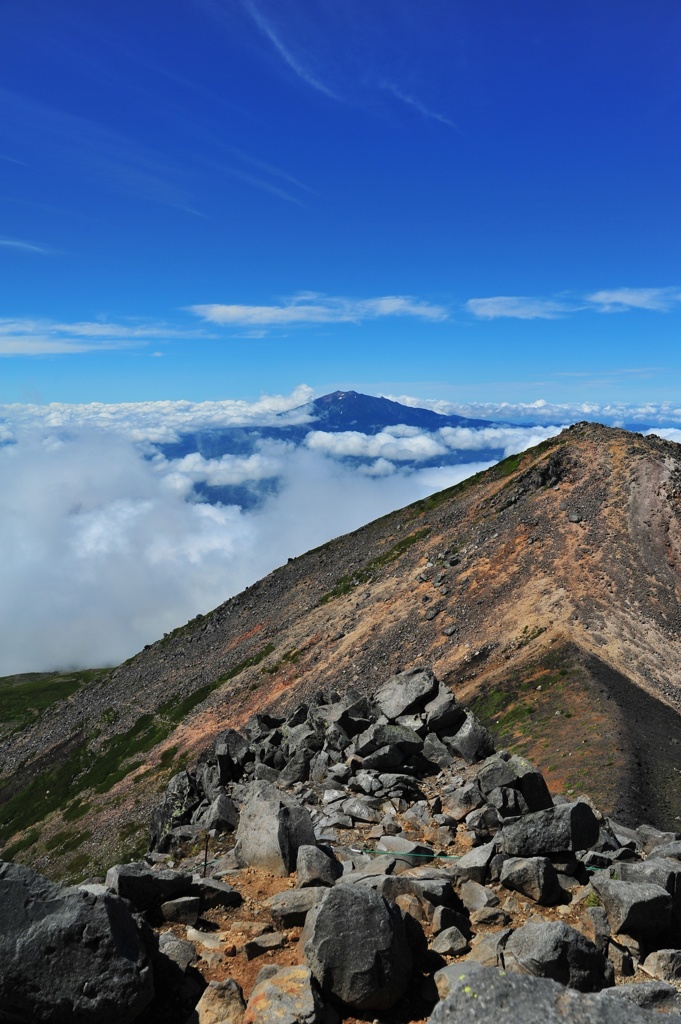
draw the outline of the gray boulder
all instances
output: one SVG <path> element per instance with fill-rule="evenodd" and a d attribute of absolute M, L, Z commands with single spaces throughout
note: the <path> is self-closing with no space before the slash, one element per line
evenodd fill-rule
<path fill-rule="evenodd" d="M 154 993 L 152 971 L 134 921 L 124 901 L 110 893 L 96 895 L 85 890 L 62 888 L 24 866 L 0 862 L 0 1020 L 37 1023 L 45 1021 L 54 1024 L 127 1024 L 135 1019 L 152 1000 Z"/>
<path fill-rule="evenodd" d="M 397 1002 L 410 982 L 412 961 L 400 910 L 371 889 L 360 886 L 344 885 L 328 890 L 322 902 L 309 913 L 300 940 L 304 958 L 325 995 L 334 997 L 352 1008 L 360 1010 L 387 1010 Z"/>
<path fill-rule="evenodd" d="M 450 786 L 444 791 L 442 799 L 442 813 L 458 822 L 462 820 L 472 811 L 482 806 L 485 802 L 477 781 L 473 781 L 460 786 Z"/>
<path fill-rule="evenodd" d="M 247 739 L 234 729 L 229 729 L 216 738 L 214 749 L 218 767 L 221 784 L 240 779 L 243 774 L 243 768 L 246 763 L 253 760 L 255 755 L 249 744 Z"/>
<path fill-rule="evenodd" d="M 244 901 L 238 891 L 226 882 L 211 877 L 209 878 L 199 878 L 194 881 L 192 891 L 200 898 L 202 910 L 237 907 Z"/>
<path fill-rule="evenodd" d="M 474 848 L 460 858 L 455 865 L 456 874 L 461 879 L 473 881 L 477 883 L 484 884 L 487 879 L 489 864 L 495 852 L 495 841 Z"/>
<path fill-rule="evenodd" d="M 152 813 L 150 832 L 150 849 L 166 853 L 172 843 L 172 830 L 180 826 L 189 824 L 194 812 L 199 806 L 202 800 L 202 795 L 193 776 L 189 772 L 183 771 L 174 776 L 167 785 L 163 798 Z"/>
<path fill-rule="evenodd" d="M 342 864 L 316 846 L 302 845 L 298 850 L 296 866 L 296 887 L 301 888 L 313 886 L 319 886 L 332 887 L 343 872 Z"/>
<path fill-rule="evenodd" d="M 424 708 L 425 718 L 428 731 L 436 733 L 447 728 L 456 729 L 463 721 L 465 713 L 464 709 L 458 702 L 453 694 L 444 686 L 440 684 L 437 695 L 426 704 Z"/>
<path fill-rule="evenodd" d="M 551 980 L 501 974 L 495 968 L 466 963 L 448 966 L 435 977 L 449 973 L 440 979 L 448 994 L 435 1008 L 430 1018 L 430 1024 L 534 1024 L 623 1024 L 654 1024 L 661 1019 L 656 1012 L 641 1008 L 627 998 L 623 990 L 621 999 L 610 999 L 610 993 L 585 994 L 567 989 Z M 678 1024 L 673 1015 L 664 1019 L 669 1024 Z"/>
<path fill-rule="evenodd" d="M 555 869 L 548 858 L 542 857 L 521 858 L 511 857 L 502 864 L 500 878 L 501 883 L 505 888 L 519 892 L 540 904 L 546 906 L 559 902 L 562 896 L 562 892 Z"/>
<path fill-rule="evenodd" d="M 204 991 L 192 1014 L 185 1024 L 241 1024 L 244 1016 L 245 1004 L 241 988 L 233 978 L 229 977 L 222 981 L 211 981 Z"/>
<path fill-rule="evenodd" d="M 144 911 L 158 906 L 167 901 L 192 894 L 192 875 L 167 868 L 153 869 L 144 862 L 134 862 L 127 864 L 115 865 L 108 870 L 106 877 L 106 886 L 118 895 L 130 901 L 137 910 Z"/>
<path fill-rule="evenodd" d="M 438 688 L 438 683 L 432 671 L 416 668 L 398 674 L 390 678 L 375 696 L 375 702 L 379 709 L 381 714 L 392 720 L 422 707 L 436 695 Z"/>
<path fill-rule="evenodd" d="M 592 886 L 602 901 L 613 935 L 622 932 L 633 936 L 663 934 L 669 929 L 671 922 L 672 899 L 669 893 L 660 886 L 651 883 L 618 881 L 595 875 L 591 880 Z"/>
<path fill-rule="evenodd" d="M 508 856 L 541 856 L 568 851 L 586 850 L 597 841 L 599 833 L 599 824 L 592 810 L 586 803 L 579 801 L 572 803 L 561 804 L 548 809 L 528 814 L 515 822 L 504 826 L 499 835 L 501 848 Z"/>
<path fill-rule="evenodd" d="M 308 810 L 284 795 L 270 783 L 259 781 L 248 786 L 248 794 L 242 809 L 236 835 L 235 854 L 239 867 L 254 866 L 281 876 L 290 874 L 295 868 L 298 850 L 302 845 L 316 845 L 313 825 Z"/>
<path fill-rule="evenodd" d="M 678 984 L 681 980 L 681 949 L 662 949 L 648 955 L 644 963 L 645 971 L 653 977 L 662 981 Z"/>
<path fill-rule="evenodd" d="M 220 793 L 213 801 L 201 817 L 198 823 L 207 831 L 215 830 L 221 833 L 234 830 L 238 826 L 239 812 L 233 800 L 225 794 Z"/>
<path fill-rule="evenodd" d="M 456 926 L 451 926 L 440 931 L 431 944 L 430 948 L 435 952 L 441 955 L 450 956 L 456 956 L 466 952 L 469 948 L 468 940 Z"/>
<path fill-rule="evenodd" d="M 280 928 L 289 928 L 303 925 L 308 914 L 323 898 L 327 890 L 319 886 L 302 889 L 285 890 L 271 897 L 264 904 L 276 926 Z"/>
<path fill-rule="evenodd" d="M 529 922 L 512 933 L 504 948 L 504 965 L 506 970 L 523 974 L 530 974 L 540 978 L 549 978 L 571 988 L 584 992 L 593 992 L 613 983 L 612 967 L 597 947 L 582 934 L 563 922 Z"/>
<path fill-rule="evenodd" d="M 441 738 L 452 754 L 462 757 L 471 764 L 481 760 L 493 753 L 494 749 L 494 743 L 490 733 L 475 717 L 471 712 L 467 712 L 462 725 L 454 732 L 442 732 Z"/>

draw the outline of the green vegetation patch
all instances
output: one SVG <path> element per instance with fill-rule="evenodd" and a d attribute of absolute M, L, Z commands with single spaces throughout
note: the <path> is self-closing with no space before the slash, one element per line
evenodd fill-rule
<path fill-rule="evenodd" d="M 425 528 L 404 537 L 387 551 L 373 559 L 363 568 L 341 578 L 333 589 L 322 596 L 319 604 L 324 604 L 333 599 L 344 595 L 352 591 L 358 585 L 368 582 L 376 570 L 396 560 L 411 546 L 430 534 L 430 528 Z"/>
<path fill-rule="evenodd" d="M 175 725 L 184 719 L 188 713 L 201 703 L 216 689 L 248 668 L 257 665 L 272 653 L 275 648 L 273 644 L 269 643 L 257 653 L 244 660 L 223 674 L 219 678 L 195 691 L 184 698 L 174 697 L 160 706 L 159 713 Z"/>
<path fill-rule="evenodd" d="M 160 707 L 158 714 L 147 713 L 140 716 L 127 731 L 112 735 L 94 754 L 88 747 L 97 734 L 83 735 L 80 744 L 51 767 L 41 772 L 0 806 L 0 845 L 17 833 L 29 828 L 62 808 L 65 822 L 76 821 L 87 813 L 91 806 L 81 795 L 90 788 L 99 794 L 105 793 L 143 763 L 137 756 L 145 753 L 166 739 L 180 721 L 215 689 L 247 668 L 256 665 L 273 652 L 274 644 L 268 644 L 255 654 L 236 665 L 218 679 L 184 698 L 174 698 Z M 186 755 L 176 761 L 177 748 L 171 747 L 161 755 L 161 768 L 166 769 L 171 765 L 179 771 L 178 762 L 186 763 Z M 101 675 L 96 671 L 75 674 L 87 682 Z M 16 842 L 8 849 L 16 851 Z M 31 843 L 19 848 L 25 850 Z"/>
<path fill-rule="evenodd" d="M 277 662 L 270 666 L 265 667 L 260 671 L 264 674 L 275 674 L 287 665 L 295 664 L 301 658 L 301 652 L 296 649 L 291 649 L 285 653 Z"/>
<path fill-rule="evenodd" d="M 56 703 L 71 696 L 83 687 L 105 678 L 113 669 L 97 669 L 66 673 L 26 674 L 0 677 L 0 722 L 12 732 L 21 730 L 34 721 L 47 709 Z"/>
<path fill-rule="evenodd" d="M 7 861 L 12 861 L 15 855 L 34 846 L 40 837 L 40 831 L 36 829 L 31 829 L 19 840 L 3 849 L 1 855 L 1 859 Z"/>
<path fill-rule="evenodd" d="M 64 809 L 62 816 L 65 822 L 72 822 L 78 820 L 87 814 L 91 807 L 90 803 L 82 800 L 81 798 L 77 798 Z"/>

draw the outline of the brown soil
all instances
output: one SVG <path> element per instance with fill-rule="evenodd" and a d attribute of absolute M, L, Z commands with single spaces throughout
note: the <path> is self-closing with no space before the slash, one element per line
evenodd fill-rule
<path fill-rule="evenodd" d="M 670 442 L 591 424 L 580 425 L 462 485 L 394 513 L 294 560 L 209 614 L 162 639 L 116 670 L 105 684 L 81 692 L 51 709 L 50 714 L 0 746 L 0 782 L 5 800 L 15 790 L 14 775 L 22 761 L 24 774 L 38 768 L 38 759 L 81 730 L 101 725 L 103 711 L 113 706 L 122 713 L 114 728 L 120 732 L 173 697 L 184 697 L 233 673 L 189 713 L 168 739 L 145 755 L 144 780 L 136 785 L 131 774 L 108 793 L 92 797 L 93 809 L 80 825 L 93 834 L 83 850 L 110 862 L 128 852 L 117 838 L 120 824 L 138 820 L 141 829 L 169 773 L 158 766 L 162 751 L 173 745 L 190 761 L 225 727 L 241 725 L 254 711 L 291 709 L 322 687 L 343 693 L 351 686 L 368 694 L 396 669 L 427 664 L 492 723 L 499 742 L 528 754 L 543 769 L 554 791 L 585 792 L 624 820 L 645 819 L 662 827 L 677 827 L 681 812 L 680 775 L 674 766 L 681 730 L 681 447 Z M 19 856 L 55 876 L 65 867 L 39 844 Z M 63 826 L 58 812 L 41 825 L 45 838 Z M 256 664 L 241 667 L 269 644 L 275 649 Z"/>

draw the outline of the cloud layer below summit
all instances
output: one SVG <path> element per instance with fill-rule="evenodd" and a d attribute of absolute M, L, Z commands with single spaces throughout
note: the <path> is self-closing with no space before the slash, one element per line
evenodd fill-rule
<path fill-rule="evenodd" d="M 456 407 L 430 402 L 442 412 L 458 411 L 518 421 L 476 429 L 446 427 L 430 433 L 411 427 L 388 427 L 374 436 L 355 431 L 336 433 L 317 430 L 308 405 L 312 391 L 302 386 L 288 396 L 265 396 L 257 402 L 176 402 L 74 406 L 7 406 L 0 409 L 0 562 L 4 567 L 0 579 L 0 674 L 117 663 L 199 612 L 207 611 L 295 555 L 488 466 L 490 448 L 509 455 L 556 433 L 562 424 L 587 417 L 585 408 L 547 405 Z M 168 459 L 155 447 L 187 433 L 227 426 L 271 425 L 281 421 L 310 427 L 301 445 L 282 440 L 263 440 L 253 453 L 207 458 L 194 452 Z M 614 406 L 589 412 L 587 418 L 665 423 L 656 431 L 677 441 L 681 436 L 681 410 L 644 406 L 634 409 Z M 247 485 L 256 491 L 272 480 L 254 509 L 197 501 L 195 486 Z M 545 425 L 522 425 L 532 418 Z M 459 452 L 457 464 L 451 465 L 453 451 Z"/>

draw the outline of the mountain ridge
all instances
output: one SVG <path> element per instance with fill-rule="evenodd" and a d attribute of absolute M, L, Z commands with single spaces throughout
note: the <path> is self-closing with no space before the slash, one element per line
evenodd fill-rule
<path fill-rule="evenodd" d="M 402 668 L 427 664 L 508 743 L 536 761 L 555 791 L 588 792 L 604 806 L 665 825 L 681 814 L 681 781 L 673 769 L 680 740 L 681 588 L 681 448 L 673 442 L 583 423 L 452 488 L 393 513 L 292 560 L 224 604 L 172 632 L 99 680 L 77 691 L 0 746 L 0 843 L 16 844 L 39 822 L 42 835 L 21 854 L 46 871 L 67 871 L 75 859 L 44 848 L 54 835 L 66 832 L 65 809 L 79 799 L 91 805 L 78 821 L 91 834 L 78 857 L 99 842 L 116 843 L 135 821 L 145 822 L 156 789 L 178 765 L 195 759 L 223 728 L 241 725 L 253 712 L 303 701 L 320 688 L 369 692 L 377 681 Z M 71 756 L 75 789 L 66 788 L 65 801 L 32 823 L 7 811 L 26 804 L 24 782 L 44 778 Z M 109 775 L 87 766 L 93 757 L 111 768 Z M 645 737 L 635 719 L 658 723 Z M 664 783 L 656 789 L 645 782 L 647 774 Z M 112 708 L 119 717 L 107 724 Z"/>

